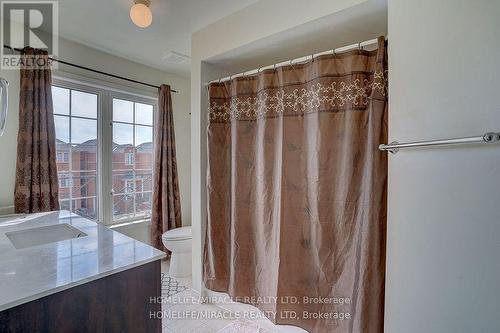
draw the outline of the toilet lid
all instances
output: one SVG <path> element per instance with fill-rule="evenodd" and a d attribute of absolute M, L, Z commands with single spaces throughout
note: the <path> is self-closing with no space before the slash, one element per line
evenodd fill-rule
<path fill-rule="evenodd" d="M 162 237 L 166 240 L 181 240 L 190 239 L 192 238 L 191 231 L 191 227 L 190 226 L 186 227 L 177 228 L 167 231 Z"/>

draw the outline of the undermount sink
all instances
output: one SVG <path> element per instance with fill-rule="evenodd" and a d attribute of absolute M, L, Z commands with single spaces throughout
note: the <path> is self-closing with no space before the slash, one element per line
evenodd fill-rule
<path fill-rule="evenodd" d="M 40 227 L 17 231 L 10 232 L 4 233 L 16 249 L 22 249 L 34 246 L 56 242 L 71 239 L 85 237 L 87 234 L 70 225 L 65 223 L 66 224 L 60 224 L 48 226 Z"/>

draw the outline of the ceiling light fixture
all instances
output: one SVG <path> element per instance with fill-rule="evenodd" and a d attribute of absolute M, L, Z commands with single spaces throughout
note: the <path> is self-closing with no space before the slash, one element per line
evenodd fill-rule
<path fill-rule="evenodd" d="M 145 28 L 151 25 L 152 21 L 152 13 L 149 7 L 150 5 L 150 0 L 135 0 L 135 4 L 131 7 L 130 12 L 130 17 L 135 25 L 141 28 Z"/>

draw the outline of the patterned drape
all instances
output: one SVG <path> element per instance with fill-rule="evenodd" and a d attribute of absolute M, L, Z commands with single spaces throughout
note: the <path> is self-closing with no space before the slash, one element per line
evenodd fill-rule
<path fill-rule="evenodd" d="M 22 64 L 20 72 L 19 129 L 18 133 L 15 195 L 14 204 L 16 213 L 29 213 L 58 210 L 59 209 L 54 120 L 51 89 L 52 81 L 50 66 L 47 52 L 31 48 L 25 48 L 22 52 Z"/>
<path fill-rule="evenodd" d="M 163 246 L 161 237 L 164 232 L 182 226 L 181 219 L 181 211 L 177 169 L 175 140 L 171 92 L 170 85 L 161 85 L 159 92 L 159 107 L 156 113 L 154 128 L 154 159 L 153 182 L 152 213 L 151 217 L 152 225 L 152 241 L 154 246 L 159 249 L 168 252 L 166 248 Z"/>
<path fill-rule="evenodd" d="M 378 333 L 383 332 L 386 208 L 387 154 L 379 152 L 378 145 L 387 141 L 387 71 L 386 44 L 382 36 L 375 51 L 356 50 L 342 54 L 319 56 L 311 62 L 262 71 L 255 76 L 235 78 L 228 82 L 210 84 L 209 90 L 210 101 L 208 135 L 208 218 L 204 264 L 204 282 L 209 289 L 228 293 L 238 301 L 251 303 L 261 309 L 274 323 L 301 326 L 309 332 L 332 333 Z"/>

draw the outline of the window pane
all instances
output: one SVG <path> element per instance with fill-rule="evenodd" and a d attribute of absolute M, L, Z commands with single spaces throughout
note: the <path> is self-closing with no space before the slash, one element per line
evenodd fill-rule
<path fill-rule="evenodd" d="M 97 177 L 96 172 L 72 172 L 72 180 L 71 184 L 72 192 L 72 198 L 76 198 L 95 197 L 97 194 L 97 190 L 96 186 L 97 182 Z"/>
<path fill-rule="evenodd" d="M 117 123 L 113 123 L 113 130 L 113 170 L 122 170 L 133 169 L 133 164 L 134 158 L 129 157 L 135 155 L 135 149 L 133 145 L 133 125 Z"/>
<path fill-rule="evenodd" d="M 55 115 L 54 118 L 56 137 L 56 142 L 69 143 L 69 117 Z"/>
<path fill-rule="evenodd" d="M 151 193 L 149 192 L 147 193 L 136 194 L 136 218 L 140 218 L 138 217 L 145 218 L 150 217 L 151 209 Z"/>
<path fill-rule="evenodd" d="M 133 125 L 117 123 L 113 123 L 113 144 L 122 145 L 120 146 L 126 145 L 133 146 Z"/>
<path fill-rule="evenodd" d="M 69 97 L 70 93 L 68 89 L 52 86 L 52 90 L 53 108 L 55 114 L 60 114 L 69 115 Z"/>
<path fill-rule="evenodd" d="M 152 143 L 145 143 L 136 148 L 135 165 L 135 169 L 138 170 L 151 170 L 153 166 L 153 158 L 152 147 L 153 147 Z"/>
<path fill-rule="evenodd" d="M 74 145 L 72 148 L 72 156 L 71 167 L 73 171 L 97 171 L 97 145 L 95 141 L 91 140 L 85 142 L 81 144 Z"/>
<path fill-rule="evenodd" d="M 71 116 L 78 116 L 92 118 L 97 118 L 97 95 L 78 91 L 72 90 L 71 95 Z"/>
<path fill-rule="evenodd" d="M 72 200 L 73 205 L 73 212 L 81 216 L 88 218 L 92 220 L 96 220 L 97 218 L 97 200 L 95 197 L 93 198 L 80 199 Z"/>
<path fill-rule="evenodd" d="M 135 183 L 136 185 L 136 192 L 152 191 L 152 171 L 150 170 L 148 171 L 136 171 Z"/>
<path fill-rule="evenodd" d="M 56 156 L 57 168 L 58 172 L 67 171 L 65 172 L 69 171 L 70 161 L 70 144 L 57 141 L 56 142 Z"/>
<path fill-rule="evenodd" d="M 53 87 L 54 112 L 66 114 L 68 116 L 54 115 L 56 134 L 56 158 L 58 173 L 60 208 L 64 210 L 68 210 L 95 221 L 98 215 L 97 152 L 98 139 L 97 126 L 97 95 L 63 88 Z M 94 119 L 83 119 L 77 117 L 88 117 Z"/>
<path fill-rule="evenodd" d="M 128 165 L 133 166 L 135 162 L 135 157 L 133 153 L 131 153 L 127 152 L 126 154 L 125 152 L 125 164 Z"/>
<path fill-rule="evenodd" d="M 133 102 L 117 99 L 113 99 L 113 121 L 117 121 L 131 123 L 133 122 Z"/>
<path fill-rule="evenodd" d="M 153 136 L 153 132 L 152 127 L 140 126 L 136 126 L 135 131 L 135 144 L 138 149 L 142 146 L 141 145 L 147 146 L 151 146 L 152 144 Z"/>
<path fill-rule="evenodd" d="M 59 191 L 59 200 L 68 199 L 70 198 L 70 180 L 69 173 L 58 173 Z M 68 202 L 68 210 L 69 208 L 69 200 Z"/>
<path fill-rule="evenodd" d="M 60 201 L 60 210 L 68 210 L 68 212 L 71 208 L 70 207 L 70 200 L 62 200 L 64 201 Z"/>
<path fill-rule="evenodd" d="M 113 196 L 113 212 L 114 220 L 125 219 L 132 218 L 134 210 L 134 198 L 133 194 L 131 195 L 117 195 Z"/>
<path fill-rule="evenodd" d="M 97 143 L 97 120 L 84 119 L 76 118 L 71 118 L 71 144 L 80 144 L 84 143 L 93 145 Z"/>
<path fill-rule="evenodd" d="M 113 171 L 112 183 L 113 190 L 115 194 L 119 194 L 126 193 L 127 190 L 130 190 L 131 186 L 130 183 L 133 183 L 134 179 L 134 176 L 133 171 L 117 172 Z"/>
<path fill-rule="evenodd" d="M 153 106 L 140 103 L 134 103 L 115 99 L 113 121 L 131 122 L 127 124 L 113 122 L 113 189 L 114 195 L 113 221 L 118 222 L 128 219 L 149 217 L 151 208 L 151 200 L 153 153 Z M 133 106 L 135 106 L 135 118 L 131 117 L 134 113 Z"/>
<path fill-rule="evenodd" d="M 153 106 L 151 105 L 146 104 L 136 103 L 135 118 L 135 122 L 138 124 L 149 125 L 153 126 Z"/>

